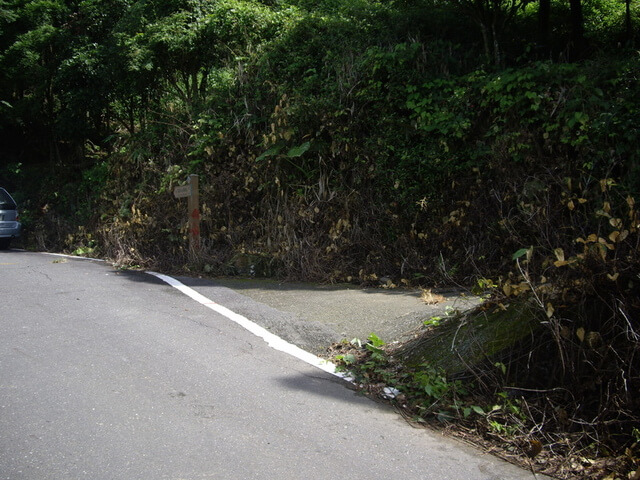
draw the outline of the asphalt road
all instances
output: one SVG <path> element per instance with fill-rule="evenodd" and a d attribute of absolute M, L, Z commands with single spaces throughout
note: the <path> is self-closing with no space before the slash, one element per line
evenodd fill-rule
<path fill-rule="evenodd" d="M 151 275 L 140 272 L 119 272 L 103 263 L 16 251 L 0 252 L 0 479 L 112 480 L 201 479 L 375 479 L 379 478 L 496 480 L 533 478 L 532 474 L 438 434 L 409 426 L 393 411 L 351 391 L 345 382 L 267 345 L 262 339 Z M 238 301 L 236 291 L 218 288 L 214 302 Z M 259 313 L 263 306 L 247 297 L 245 309 Z"/>

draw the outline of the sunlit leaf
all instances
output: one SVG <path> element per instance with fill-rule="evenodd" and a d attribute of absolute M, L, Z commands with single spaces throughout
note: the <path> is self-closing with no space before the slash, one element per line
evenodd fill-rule
<path fill-rule="evenodd" d="M 633 209 L 635 205 L 635 200 L 633 197 L 629 196 L 627 196 L 626 201 L 630 209 Z"/>
<path fill-rule="evenodd" d="M 599 238 L 598 239 L 598 243 L 610 250 L 614 250 L 615 247 L 611 244 L 607 242 L 607 240 L 601 237 Z"/>
<path fill-rule="evenodd" d="M 599 250 L 600 255 L 602 259 L 602 260 L 606 260 L 607 253 L 607 249 L 605 245 L 601 244 L 597 245 L 600 247 Z"/>
<path fill-rule="evenodd" d="M 616 185 L 615 181 L 613 179 L 609 178 L 604 178 L 606 179 L 601 179 L 599 183 L 600 183 L 601 190 L 603 193 L 607 191 L 607 189 L 611 187 Z"/>
<path fill-rule="evenodd" d="M 611 218 L 609 221 L 610 225 L 615 228 L 620 228 L 622 225 L 622 220 L 619 218 Z"/>
<path fill-rule="evenodd" d="M 369 335 L 368 340 L 376 347 L 381 347 L 385 345 L 385 343 L 381 338 L 376 335 L 372 333 L 372 334 Z"/>
<path fill-rule="evenodd" d="M 546 306 L 546 314 L 548 318 L 551 318 L 553 315 L 555 311 L 554 307 L 553 306 L 549 301 Z"/>

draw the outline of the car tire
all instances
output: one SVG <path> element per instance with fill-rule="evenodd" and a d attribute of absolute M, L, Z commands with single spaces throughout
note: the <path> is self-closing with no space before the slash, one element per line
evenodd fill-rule
<path fill-rule="evenodd" d="M 11 241 L 11 239 L 9 238 L 4 238 L 0 239 L 0 250 L 5 250 L 9 248 Z"/>

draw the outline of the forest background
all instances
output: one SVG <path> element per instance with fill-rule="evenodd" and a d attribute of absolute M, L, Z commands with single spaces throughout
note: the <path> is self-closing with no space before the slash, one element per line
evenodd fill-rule
<path fill-rule="evenodd" d="M 640 219 L 636 203 L 640 187 L 640 55 L 638 49 L 640 6 L 633 0 L 218 0 L 0 0 L 0 182 L 20 203 L 27 247 L 106 257 L 123 266 L 135 265 L 213 275 L 248 274 L 300 280 L 398 286 L 463 286 L 491 292 L 496 306 L 527 302 L 543 329 L 500 364 L 501 375 L 483 383 L 490 394 L 513 382 L 549 400 L 520 423 L 546 431 L 546 441 L 559 452 L 592 450 L 625 460 L 619 470 L 633 471 L 640 434 L 639 414 L 640 266 L 638 255 Z M 202 248 L 197 253 L 187 249 L 186 205 L 170 194 L 190 174 L 200 174 Z M 527 358 L 526 386 L 519 365 Z"/>

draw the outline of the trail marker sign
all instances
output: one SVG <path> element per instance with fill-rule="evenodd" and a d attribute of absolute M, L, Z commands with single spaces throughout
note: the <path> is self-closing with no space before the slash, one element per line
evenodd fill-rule
<path fill-rule="evenodd" d="M 188 202 L 188 223 L 189 245 L 192 252 L 200 250 L 200 223 L 201 215 L 199 209 L 199 183 L 198 175 L 192 174 L 187 177 L 187 185 L 175 187 L 173 193 L 175 198 L 187 198 Z"/>
<path fill-rule="evenodd" d="M 175 187 L 173 193 L 175 198 L 182 198 L 191 196 L 191 189 L 192 191 L 191 185 L 182 185 L 184 186 L 179 186 Z"/>

